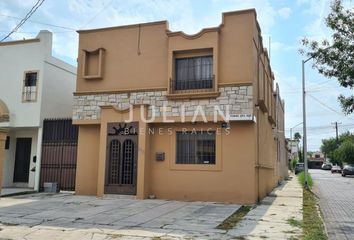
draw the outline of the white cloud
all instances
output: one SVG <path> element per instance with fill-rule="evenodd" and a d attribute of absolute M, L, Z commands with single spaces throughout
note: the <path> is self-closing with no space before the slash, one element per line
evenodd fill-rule
<path fill-rule="evenodd" d="M 279 16 L 283 18 L 284 19 L 288 19 L 292 13 L 292 10 L 290 8 L 286 7 L 279 9 L 278 12 Z"/>

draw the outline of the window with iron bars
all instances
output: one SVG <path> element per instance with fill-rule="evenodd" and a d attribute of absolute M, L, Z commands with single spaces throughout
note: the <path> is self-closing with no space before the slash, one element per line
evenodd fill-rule
<path fill-rule="evenodd" d="M 176 164 L 215 164 L 215 150 L 216 146 L 215 141 L 215 132 L 203 132 L 176 132 Z"/>
<path fill-rule="evenodd" d="M 201 89 L 208 89 L 213 88 L 213 56 L 200 56 L 202 57 L 197 57 L 179 58 L 175 59 L 175 80 L 172 82 L 173 90 L 178 90 Z"/>
<path fill-rule="evenodd" d="M 33 102 L 37 100 L 37 88 L 38 72 L 26 72 L 23 86 L 22 99 L 25 102 Z"/>

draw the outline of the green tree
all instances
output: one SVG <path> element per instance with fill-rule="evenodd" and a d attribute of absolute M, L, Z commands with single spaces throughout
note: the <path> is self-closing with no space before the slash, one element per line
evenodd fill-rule
<path fill-rule="evenodd" d="M 335 138 L 331 138 L 327 139 L 323 139 L 322 141 L 321 150 L 325 155 L 325 156 L 330 158 L 331 153 L 337 149 L 338 147 L 337 142 Z"/>
<path fill-rule="evenodd" d="M 350 142 L 354 144 L 354 134 L 350 133 L 351 132 L 347 132 L 340 135 L 337 142 L 336 138 L 322 139 L 321 151 L 326 155 L 324 156 L 330 158 L 331 162 L 334 164 L 342 165 L 343 160 L 341 155 L 339 149 L 342 144 L 346 142 Z"/>
<path fill-rule="evenodd" d="M 341 159 L 342 162 L 350 164 L 354 164 L 354 143 L 350 141 L 346 141 L 341 144 L 341 145 L 335 152 L 336 158 Z"/>
<path fill-rule="evenodd" d="M 302 43 L 308 51 L 301 50 L 302 54 L 306 52 L 307 57 L 313 57 L 314 61 L 314 67 L 322 74 L 327 77 L 336 77 L 340 85 L 346 88 L 353 89 L 354 87 L 354 13 L 353 9 L 345 9 L 341 0 L 334 0 L 331 5 L 331 12 L 325 19 L 326 25 L 331 29 L 333 33 L 330 40 L 318 41 L 310 40 L 306 38 L 302 39 Z M 340 95 L 338 98 L 340 102 L 343 112 L 350 114 L 354 112 L 354 95 L 348 96 Z"/>
<path fill-rule="evenodd" d="M 301 136 L 299 132 L 296 132 L 294 135 L 294 139 L 298 141 L 300 141 L 301 137 Z"/>

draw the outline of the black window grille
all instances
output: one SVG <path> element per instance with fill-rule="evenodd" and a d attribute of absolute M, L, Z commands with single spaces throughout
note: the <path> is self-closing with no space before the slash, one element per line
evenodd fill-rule
<path fill-rule="evenodd" d="M 175 59 L 175 80 L 172 84 L 174 85 L 174 90 L 200 89 L 213 88 L 213 56 L 204 56 L 200 57 L 179 58 Z"/>
<path fill-rule="evenodd" d="M 37 90 L 37 72 L 28 72 L 24 74 L 26 75 L 25 76 L 23 90 L 23 101 L 34 101 L 36 100 Z"/>
<path fill-rule="evenodd" d="M 215 164 L 215 132 L 176 132 L 176 164 Z"/>
<path fill-rule="evenodd" d="M 37 80 L 37 72 L 28 72 L 27 74 L 26 72 L 25 79 L 25 86 L 27 87 L 31 87 L 36 86 Z"/>

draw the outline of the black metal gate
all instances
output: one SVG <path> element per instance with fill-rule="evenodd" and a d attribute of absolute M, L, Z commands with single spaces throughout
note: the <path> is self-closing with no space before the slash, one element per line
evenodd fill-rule
<path fill-rule="evenodd" d="M 74 191 L 75 189 L 76 166 L 77 158 L 78 126 L 72 125 L 72 119 L 45 119 L 43 125 L 42 153 L 41 158 L 40 187 L 42 191 L 44 182 L 57 182 L 59 186 L 60 190 L 65 190 Z"/>

